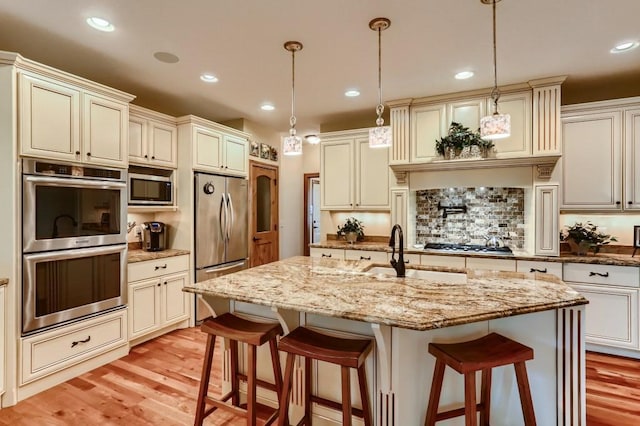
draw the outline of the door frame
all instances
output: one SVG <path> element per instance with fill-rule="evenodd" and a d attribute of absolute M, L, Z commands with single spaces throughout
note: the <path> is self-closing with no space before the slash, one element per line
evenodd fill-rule
<path fill-rule="evenodd" d="M 310 250 L 309 246 L 310 242 L 309 233 L 310 228 L 309 219 L 309 197 L 310 183 L 312 178 L 319 178 L 321 174 L 317 173 L 305 173 L 303 178 L 304 180 L 304 187 L 303 218 L 304 219 L 303 223 L 304 247 L 303 253 L 306 257 L 310 255 Z"/>
<path fill-rule="evenodd" d="M 248 263 L 250 266 L 255 255 L 253 248 L 253 243 L 252 238 L 255 225 L 254 220 L 255 215 L 254 208 L 253 192 L 254 186 L 254 178 L 253 173 L 254 167 L 257 167 L 270 170 L 275 171 L 276 177 L 275 185 L 276 187 L 276 200 L 275 211 L 271 214 L 275 214 L 276 220 L 275 226 L 276 226 L 277 237 L 275 242 L 278 259 L 280 254 L 279 249 L 279 188 L 278 184 L 279 176 L 279 169 L 278 165 L 270 164 L 258 161 L 249 160 L 249 172 L 248 177 L 249 189 L 249 222 L 248 239 L 247 243 L 249 248 L 249 256 Z"/>

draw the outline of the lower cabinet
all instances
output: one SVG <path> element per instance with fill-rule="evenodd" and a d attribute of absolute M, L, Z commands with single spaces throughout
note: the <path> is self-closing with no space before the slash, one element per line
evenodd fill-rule
<path fill-rule="evenodd" d="M 357 250 L 345 249 L 345 260 L 366 260 L 375 262 L 388 263 L 388 256 L 387 252 L 383 251 L 369 251 Z"/>
<path fill-rule="evenodd" d="M 562 279 L 563 275 L 563 264 L 559 262 L 533 261 L 521 260 L 517 260 L 517 272 L 531 273 L 550 274 Z"/>
<path fill-rule="evenodd" d="M 4 332 L 5 328 L 5 315 L 6 310 L 5 305 L 5 296 L 4 294 L 5 290 L 4 286 L 0 286 L 0 396 L 4 393 L 5 389 L 5 346 L 4 342 L 5 340 Z"/>
<path fill-rule="evenodd" d="M 310 250 L 310 257 L 329 258 L 341 260 L 344 260 L 345 256 L 345 249 L 325 248 L 319 248 L 311 247 Z"/>
<path fill-rule="evenodd" d="M 470 257 L 466 257 L 466 268 L 474 270 L 477 269 L 485 270 L 506 271 L 516 271 L 516 261 L 512 259 L 496 259 L 492 258 Z"/>
<path fill-rule="evenodd" d="M 128 298 L 129 310 L 129 339 L 134 340 L 151 334 L 166 327 L 180 322 L 190 318 L 190 295 L 181 290 L 188 282 L 189 276 L 188 269 L 189 261 L 187 255 L 167 259 L 159 259 L 129 264 L 129 278 L 133 277 L 137 280 L 129 282 Z"/>

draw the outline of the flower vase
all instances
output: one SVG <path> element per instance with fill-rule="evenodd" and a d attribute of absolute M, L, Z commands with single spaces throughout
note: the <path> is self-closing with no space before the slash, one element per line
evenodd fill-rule
<path fill-rule="evenodd" d="M 353 244 L 357 241 L 358 235 L 356 232 L 347 232 L 345 235 L 345 240 L 351 244 Z"/>

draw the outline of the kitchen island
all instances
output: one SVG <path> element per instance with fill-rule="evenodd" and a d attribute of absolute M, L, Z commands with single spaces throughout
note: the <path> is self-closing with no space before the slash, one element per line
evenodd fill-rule
<path fill-rule="evenodd" d="M 231 310 L 280 320 L 286 333 L 301 324 L 342 335 L 373 336 L 377 348 L 367 362 L 376 425 L 423 425 L 435 360 L 426 352 L 429 341 L 452 342 L 473 339 L 494 331 L 534 348 L 535 358 L 527 364 L 538 424 L 584 424 L 584 305 L 588 301 L 557 278 L 548 275 L 464 270 L 448 268 L 417 268 L 421 278 L 395 278 L 394 272 L 369 261 L 353 261 L 296 257 L 187 286 L 183 290 L 204 295 L 216 314 Z M 513 368 L 501 367 L 493 371 L 492 425 L 523 424 Z M 314 369 L 316 393 L 339 400 L 338 371 L 316 362 Z M 447 369 L 440 407 L 452 407 L 463 400 L 463 384 L 461 375 Z M 338 424 L 338 413 L 325 412 L 318 408 L 317 424 Z M 268 354 L 265 354 L 261 371 L 269 378 Z M 294 398 L 292 412 L 294 421 L 302 403 Z M 277 397 L 263 393 L 262 402 L 276 403 Z M 447 424 L 464 424 L 460 417 Z M 294 389 L 302 389 L 299 380 L 294 380 Z"/>

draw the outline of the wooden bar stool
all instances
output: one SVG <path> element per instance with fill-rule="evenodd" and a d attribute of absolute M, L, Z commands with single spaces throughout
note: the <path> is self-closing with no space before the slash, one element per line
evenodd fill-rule
<path fill-rule="evenodd" d="M 196 426 L 202 425 L 204 419 L 219 408 L 228 410 L 247 419 L 247 425 L 255 426 L 257 417 L 256 390 L 256 385 L 275 391 L 279 396 L 282 391 L 282 375 L 276 340 L 277 336 L 284 333 L 279 323 L 260 323 L 247 320 L 229 313 L 213 318 L 206 319 L 200 329 L 208 335 L 194 422 Z M 218 400 L 208 396 L 208 391 L 215 341 L 217 336 L 230 339 L 231 371 L 230 370 L 232 390 Z M 269 341 L 275 384 L 269 383 L 256 378 L 256 357 L 257 347 Z M 246 375 L 238 374 L 238 342 L 248 343 L 248 370 Z M 239 379 L 246 379 L 248 384 L 247 393 L 247 409 L 240 408 Z M 272 424 L 279 413 L 277 409 L 268 419 L 264 426 Z M 205 409 L 208 402 L 212 407 Z M 231 404 L 225 402 L 231 398 Z"/>
<path fill-rule="evenodd" d="M 305 357 L 304 397 L 305 413 L 298 425 L 311 425 L 311 402 L 342 411 L 342 425 L 350 426 L 352 414 L 362 418 L 365 426 L 372 426 L 371 411 L 364 361 L 372 348 L 372 341 L 367 339 L 347 339 L 330 336 L 316 332 L 304 327 L 298 327 L 280 340 L 279 349 L 287 354 L 283 391 L 280 398 L 280 413 L 278 419 L 278 426 L 288 425 L 288 418 L 289 398 L 291 390 L 295 355 Z M 342 394 L 342 404 L 311 394 L 311 359 L 323 361 L 341 366 Z M 357 368 L 360 395 L 362 402 L 362 409 L 352 408 L 350 396 L 350 368 Z"/>
<path fill-rule="evenodd" d="M 476 426 L 476 412 L 480 410 L 480 426 L 489 426 L 491 386 L 491 369 L 497 367 L 509 364 L 514 364 L 524 419 L 526 426 L 535 426 L 536 422 L 526 369 L 525 361 L 533 359 L 533 349 L 496 333 L 491 333 L 481 338 L 471 341 L 449 344 L 429 343 L 428 351 L 436 358 L 436 362 L 425 422 L 425 426 L 433 426 L 438 421 L 465 415 L 465 426 Z M 445 369 L 446 364 L 464 376 L 465 388 L 465 407 L 444 412 L 438 413 L 438 408 Z M 476 371 L 482 371 L 481 402 L 476 405 Z"/>

